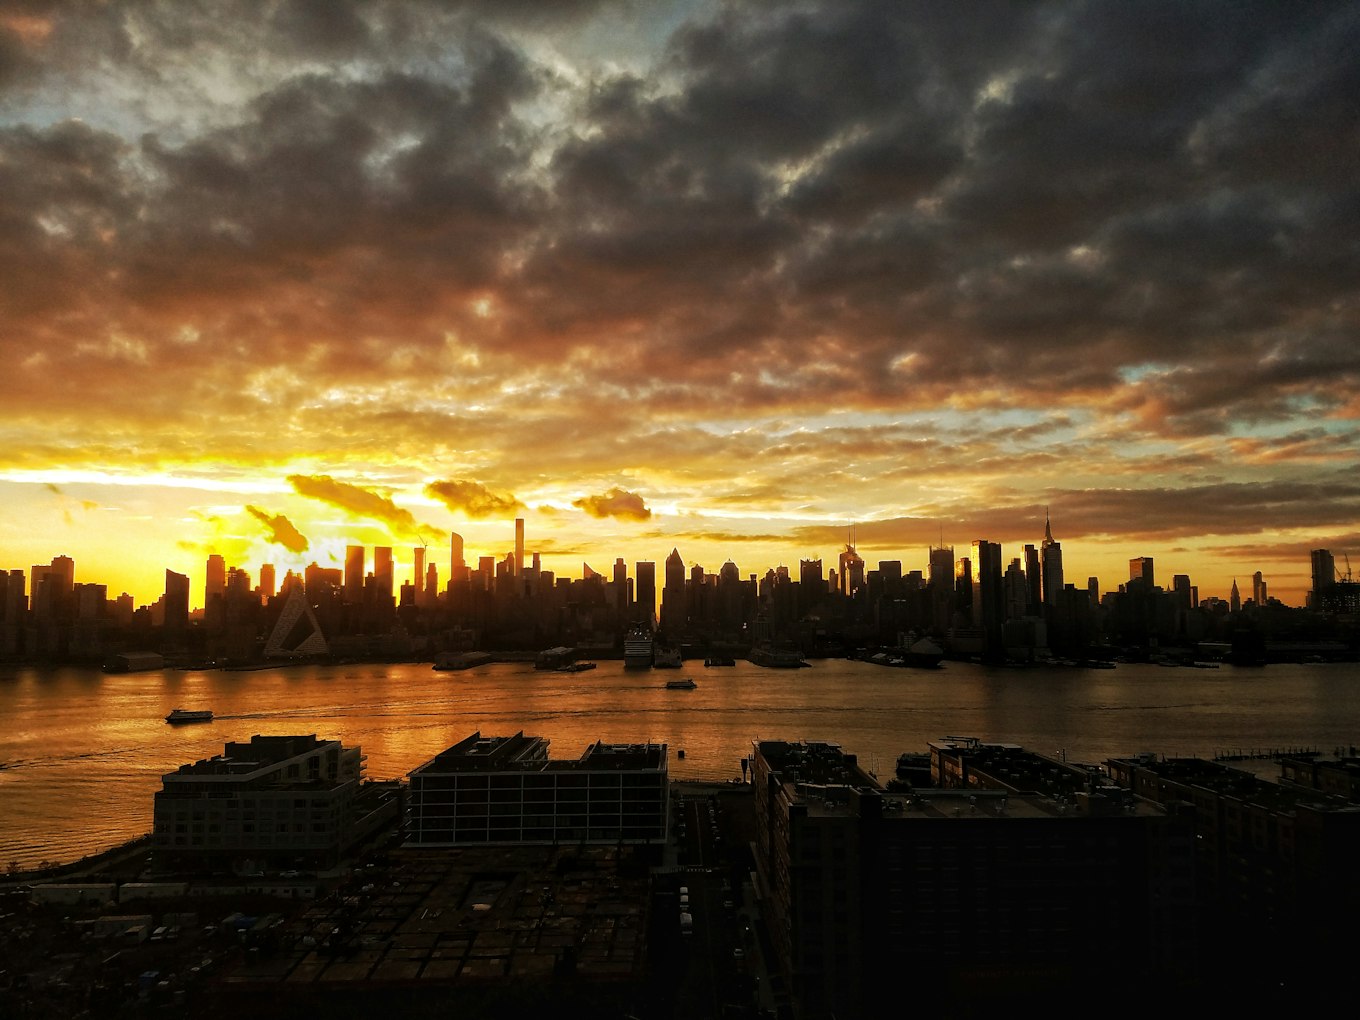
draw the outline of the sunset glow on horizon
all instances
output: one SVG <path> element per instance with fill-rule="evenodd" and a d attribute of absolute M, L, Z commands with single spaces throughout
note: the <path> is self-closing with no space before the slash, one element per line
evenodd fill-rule
<path fill-rule="evenodd" d="M 729 559 L 746 575 L 812 558 L 832 568 L 852 525 L 861 556 L 925 571 L 929 546 L 1001 542 L 1006 562 L 1042 539 L 1047 511 L 1072 584 L 1115 590 L 1134 556 L 1155 556 L 1159 578 L 1188 573 L 1204 598 L 1263 573 L 1275 598 L 1302 606 L 1314 547 L 1360 556 L 1360 6 L 1202 3 L 967 5 L 849 2 L 268 2 L 73 5 L 34 0 L 0 14 L 0 569 L 74 558 L 77 576 L 153 603 L 169 569 L 189 575 L 196 606 L 209 553 L 250 571 L 343 565 L 345 545 L 393 546 L 401 581 L 421 544 L 446 583 L 450 531 L 463 535 L 468 561 L 513 549 L 515 517 L 526 519 L 526 548 L 560 577 L 679 554 L 713 573 Z"/>

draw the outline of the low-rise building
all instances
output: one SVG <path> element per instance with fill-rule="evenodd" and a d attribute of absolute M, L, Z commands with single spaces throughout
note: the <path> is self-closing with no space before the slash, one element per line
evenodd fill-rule
<path fill-rule="evenodd" d="M 407 806 L 407 846 L 542 843 L 663 844 L 667 837 L 668 764 L 666 744 L 592 744 L 577 761 L 549 760 L 547 739 L 517 733 L 510 737 L 483 737 L 477 731 L 411 772 Z"/>
<path fill-rule="evenodd" d="M 363 757 L 358 747 L 344 747 L 339 740 L 321 740 L 314 736 L 255 736 L 248 742 L 228 742 L 222 755 L 192 763 L 163 776 L 163 788 L 155 796 L 153 848 L 158 866 L 171 869 L 256 871 L 271 867 L 329 867 L 351 845 L 385 818 L 396 818 L 399 800 L 394 790 L 360 807 Z"/>

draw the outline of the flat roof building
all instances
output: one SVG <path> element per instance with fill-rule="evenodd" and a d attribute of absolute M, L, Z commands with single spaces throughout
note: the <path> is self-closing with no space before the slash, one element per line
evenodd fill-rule
<path fill-rule="evenodd" d="M 319 740 L 315 735 L 255 736 L 248 742 L 226 742 L 224 754 L 188 764 L 162 777 L 163 789 L 155 794 L 153 846 L 159 865 L 167 867 L 219 867 L 248 871 L 260 866 L 330 865 L 355 841 L 385 818 L 395 817 L 397 799 L 391 796 L 379 798 L 383 803 L 361 807 L 359 797 L 364 765 L 359 747 L 344 747 L 339 740 Z"/>
<path fill-rule="evenodd" d="M 548 740 L 520 732 L 510 737 L 484 737 L 477 731 L 411 772 L 407 811 L 407 846 L 542 843 L 663 844 L 667 837 L 668 766 L 666 745 L 650 743 L 622 744 L 596 741 L 575 761 L 548 759 Z"/>
<path fill-rule="evenodd" d="M 887 792 L 834 743 L 762 741 L 755 744 L 752 762 L 757 831 L 757 867 L 767 894 L 765 909 L 774 956 L 791 979 L 806 1016 L 868 1017 L 874 1004 L 908 997 L 921 1006 L 990 1006 L 1032 997 L 1034 1002 L 1069 1003 L 1109 987 L 1165 988 L 1175 983 L 1194 933 L 1183 923 L 1193 918 L 1188 824 L 1172 812 L 1137 803 L 1123 791 L 1082 799 L 971 786 Z M 1043 760 L 1012 745 L 1007 757 Z"/>

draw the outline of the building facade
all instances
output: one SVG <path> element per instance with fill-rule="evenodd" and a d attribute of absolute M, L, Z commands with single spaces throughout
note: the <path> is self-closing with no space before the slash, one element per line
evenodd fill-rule
<path fill-rule="evenodd" d="M 540 843 L 664 844 L 667 837 L 668 768 L 666 744 L 592 744 L 577 761 L 549 760 L 547 739 L 517 733 L 511 737 L 483 737 L 477 731 L 411 772 L 407 809 L 407 846 L 443 846 Z"/>
<path fill-rule="evenodd" d="M 155 795 L 153 849 L 160 867 L 248 869 L 252 866 L 328 865 L 383 818 L 396 816 L 396 800 L 383 804 L 377 815 L 358 804 L 364 761 L 359 747 L 344 747 L 339 740 L 321 740 L 314 736 L 255 736 L 248 742 L 227 742 L 222 755 L 188 764 L 162 777 L 163 788 Z"/>

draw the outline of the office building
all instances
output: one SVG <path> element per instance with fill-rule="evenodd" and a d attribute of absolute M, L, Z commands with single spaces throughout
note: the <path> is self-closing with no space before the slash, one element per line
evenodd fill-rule
<path fill-rule="evenodd" d="M 380 797 L 372 803 L 360 797 L 364 760 L 358 747 L 344 747 L 339 740 L 320 740 L 315 736 L 255 736 L 248 742 L 227 742 L 223 754 L 186 765 L 162 777 L 163 787 L 154 797 L 153 851 L 160 866 L 175 868 L 257 870 L 261 867 L 330 866 L 344 850 L 383 821 L 396 816 L 396 797 Z"/>
<path fill-rule="evenodd" d="M 1040 556 L 1042 572 L 1042 601 L 1049 614 L 1056 612 L 1064 586 L 1061 544 L 1053 539 L 1050 520 L 1046 510 L 1045 533 L 1040 550 Z"/>
<path fill-rule="evenodd" d="M 393 553 L 391 547 L 375 547 L 374 554 L 374 569 L 373 573 L 375 592 L 382 605 L 386 606 L 392 604 L 395 592 L 395 579 Z"/>
<path fill-rule="evenodd" d="M 214 598 L 220 598 L 225 596 L 226 589 L 227 567 L 224 557 L 219 554 L 210 554 L 206 560 L 204 608 L 212 607 Z"/>
<path fill-rule="evenodd" d="M 450 572 L 449 579 L 450 583 L 455 583 L 465 579 L 468 572 L 464 554 L 464 541 L 461 535 L 455 532 L 451 536 Z"/>
<path fill-rule="evenodd" d="M 356 605 L 362 603 L 365 578 L 365 548 L 360 545 L 348 545 L 346 549 L 344 572 L 344 599 L 347 604 Z"/>
<path fill-rule="evenodd" d="M 1129 578 L 1131 583 L 1135 582 L 1141 584 L 1146 592 L 1151 593 L 1155 585 L 1154 557 L 1136 557 L 1129 560 Z"/>
<path fill-rule="evenodd" d="M 483 737 L 477 731 L 410 773 L 407 813 L 407 846 L 445 846 L 534 843 L 663 844 L 667 836 L 668 773 L 666 744 L 593 744 L 576 761 L 550 760 L 547 740 L 518 733 L 511 737 Z"/>
<path fill-rule="evenodd" d="M 518 517 L 515 522 L 514 574 L 516 578 L 522 578 L 524 571 L 524 542 L 525 538 L 524 519 Z"/>
<path fill-rule="evenodd" d="M 865 586 L 865 562 L 857 552 L 855 546 L 855 533 L 853 529 L 844 550 L 839 554 L 837 578 L 839 592 L 845 597 L 852 597 Z"/>
<path fill-rule="evenodd" d="M 1006 618 L 1006 596 L 1003 575 L 1002 548 L 999 544 L 984 540 L 976 540 L 973 544 L 973 565 L 977 574 L 971 593 L 973 626 L 983 631 L 984 655 L 990 658 L 1002 656 L 1002 626 Z"/>
<path fill-rule="evenodd" d="M 651 561 L 638 561 L 636 565 L 636 618 L 639 623 L 649 628 L 653 625 L 656 614 L 656 578 L 655 563 Z"/>

